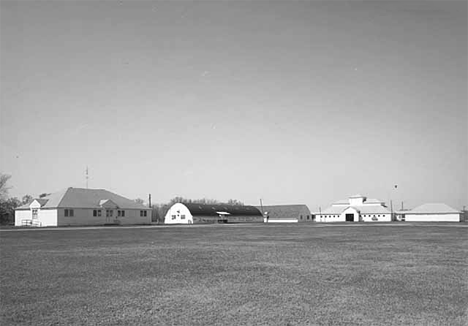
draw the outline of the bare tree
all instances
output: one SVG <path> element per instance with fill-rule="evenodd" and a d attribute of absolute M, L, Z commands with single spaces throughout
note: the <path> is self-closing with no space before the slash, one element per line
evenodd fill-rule
<path fill-rule="evenodd" d="M 23 196 L 21 201 L 23 205 L 27 204 L 33 201 L 34 198 L 30 195 L 28 194 Z"/>

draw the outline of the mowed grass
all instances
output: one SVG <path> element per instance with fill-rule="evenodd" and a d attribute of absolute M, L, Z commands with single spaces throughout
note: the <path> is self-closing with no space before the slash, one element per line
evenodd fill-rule
<path fill-rule="evenodd" d="M 0 232 L 1 258 L 0 289 L 2 325 L 272 325 L 466 325 L 468 301 L 467 228 L 460 224 L 442 225 L 354 225 L 350 226 L 288 225 L 263 225 L 259 224 L 179 227 L 45 230 Z"/>

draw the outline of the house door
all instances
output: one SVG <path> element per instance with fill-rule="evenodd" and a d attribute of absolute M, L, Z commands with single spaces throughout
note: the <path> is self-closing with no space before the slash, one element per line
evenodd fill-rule
<path fill-rule="evenodd" d="M 354 220 L 354 214 L 346 214 L 345 219 L 346 217 L 346 222 L 353 222 Z"/>

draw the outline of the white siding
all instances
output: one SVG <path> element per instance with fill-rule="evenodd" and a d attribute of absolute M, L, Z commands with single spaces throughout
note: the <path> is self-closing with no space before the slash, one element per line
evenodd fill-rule
<path fill-rule="evenodd" d="M 21 226 L 23 220 L 31 220 L 32 218 L 32 214 L 31 210 L 16 210 L 15 213 L 15 226 Z"/>
<path fill-rule="evenodd" d="M 193 217 L 188 208 L 184 205 L 180 203 L 176 203 L 170 208 L 166 214 L 164 221 L 164 224 L 193 224 Z"/>
<path fill-rule="evenodd" d="M 460 222 L 460 214 L 414 214 L 406 213 L 405 216 L 405 221 L 410 222 Z"/>
<path fill-rule="evenodd" d="M 268 219 L 268 223 L 298 223 L 298 220 L 296 219 L 270 219 L 272 218 Z M 266 218 L 263 220 L 266 221 Z"/>
<path fill-rule="evenodd" d="M 47 226 L 57 226 L 57 210 L 55 209 L 42 209 L 38 211 L 38 220 L 40 223 L 39 227 L 40 226 L 44 227 Z"/>
<path fill-rule="evenodd" d="M 73 208 L 73 216 L 65 216 L 65 208 L 60 208 L 58 214 L 59 226 L 72 226 L 93 225 L 116 224 L 124 225 L 141 224 L 151 224 L 151 209 L 112 209 L 113 213 L 111 217 L 106 217 L 106 209 L 95 209 Z M 101 216 L 94 216 L 94 210 L 101 210 Z M 118 210 L 121 210 L 125 211 L 125 216 L 118 216 Z M 140 216 L 140 211 L 147 211 L 146 216 Z"/>
<path fill-rule="evenodd" d="M 391 214 L 361 214 L 361 217 L 362 221 L 367 222 L 391 222 Z"/>

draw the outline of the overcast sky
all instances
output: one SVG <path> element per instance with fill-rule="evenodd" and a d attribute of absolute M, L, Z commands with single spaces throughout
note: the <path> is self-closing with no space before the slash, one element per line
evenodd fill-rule
<path fill-rule="evenodd" d="M 444 202 L 460 210 L 468 202 L 467 1 L 186 1 L 5 1 L 1 0 L 1 69 L 0 172 L 12 174 L 10 195 L 19 197 L 57 191 L 67 187 L 86 187 L 85 170 L 89 166 L 89 188 L 104 188 L 131 198 L 153 196 L 153 203 L 163 203 L 176 195 L 190 198 L 237 199 L 257 206 L 261 197 L 265 205 L 304 203 L 313 211 L 356 193 L 412 207 L 428 202 Z"/>

